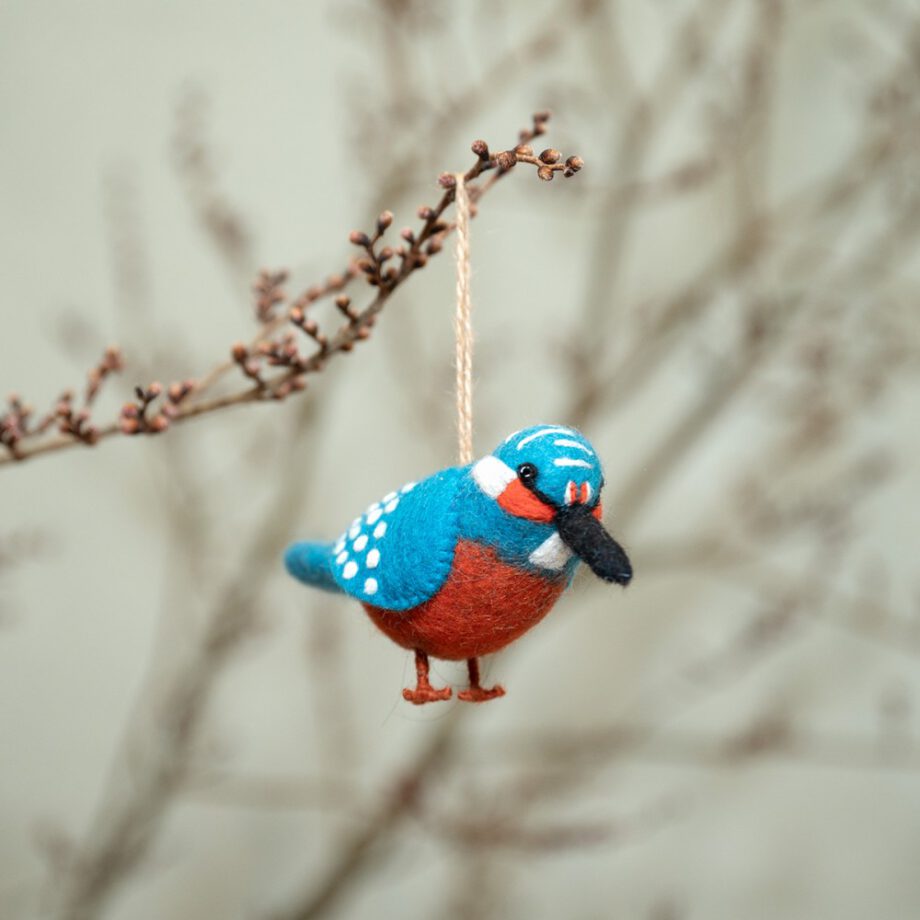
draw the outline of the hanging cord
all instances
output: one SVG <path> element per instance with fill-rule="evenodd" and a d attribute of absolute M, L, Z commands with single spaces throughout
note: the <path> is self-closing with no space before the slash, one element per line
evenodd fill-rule
<path fill-rule="evenodd" d="M 472 427 L 472 366 L 473 336 L 471 320 L 470 253 L 469 225 L 470 219 L 470 201 L 463 174 L 457 174 L 455 189 L 456 212 L 457 216 L 456 225 L 457 307 L 455 319 L 456 359 L 456 398 L 459 459 L 461 466 L 470 463 L 473 458 Z"/>

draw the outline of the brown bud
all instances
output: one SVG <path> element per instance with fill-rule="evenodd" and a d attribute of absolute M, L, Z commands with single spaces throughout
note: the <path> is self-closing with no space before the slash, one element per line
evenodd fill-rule
<path fill-rule="evenodd" d="M 547 165 L 544 165 L 539 168 L 537 172 L 538 176 L 541 180 L 547 181 L 551 181 L 553 178 L 553 174 L 554 172 L 551 167 Z"/>
<path fill-rule="evenodd" d="M 135 419 L 123 417 L 120 421 L 119 424 L 120 429 L 124 434 L 129 435 L 137 434 L 139 430 L 139 422 Z"/>
<path fill-rule="evenodd" d="M 503 151 L 496 155 L 495 160 L 500 169 L 506 171 L 511 169 L 517 164 L 517 157 L 514 151 L 507 150 L 509 151 Z"/>
<path fill-rule="evenodd" d="M 392 247 L 386 246 L 382 247 L 378 254 L 378 261 L 382 263 L 388 260 L 392 257 L 394 253 Z"/>
<path fill-rule="evenodd" d="M 159 414 L 149 421 L 149 427 L 151 431 L 159 433 L 167 429 L 169 425 L 169 419 L 161 414 Z"/>
<path fill-rule="evenodd" d="M 417 209 L 417 215 L 421 220 L 426 221 L 434 219 L 435 215 L 435 210 L 429 206 L 423 205 Z"/>
<path fill-rule="evenodd" d="M 583 168 L 584 164 L 583 159 L 574 155 L 567 158 L 565 164 L 566 168 L 573 173 L 578 171 Z"/>
<path fill-rule="evenodd" d="M 380 214 L 377 220 L 377 229 L 379 233 L 383 233 L 392 223 L 394 218 L 392 212 L 386 210 Z"/>
<path fill-rule="evenodd" d="M 400 236 L 407 242 L 411 243 L 414 241 L 415 237 L 413 230 L 408 227 L 404 227 L 400 232 Z"/>
<path fill-rule="evenodd" d="M 445 172 L 446 173 L 441 173 L 438 179 L 438 184 L 445 189 L 451 189 L 455 187 L 456 183 L 456 178 L 454 174 Z"/>
<path fill-rule="evenodd" d="M 533 119 L 534 123 L 543 124 L 551 120 L 552 114 L 550 110 L 541 110 L 533 114 Z"/>
<path fill-rule="evenodd" d="M 349 235 L 349 240 L 352 244 L 357 246 L 366 247 L 370 245 L 370 239 L 367 234 L 359 230 L 353 230 Z"/>
<path fill-rule="evenodd" d="M 480 139 L 481 140 L 476 140 L 472 143 L 471 148 L 472 152 L 482 160 L 488 160 L 490 157 L 489 147 L 485 141 Z"/>
<path fill-rule="evenodd" d="M 302 308 L 298 307 L 292 307 L 289 312 L 289 320 L 296 325 L 301 325 L 304 320 L 304 312 Z"/>
<path fill-rule="evenodd" d="M 248 355 L 248 350 L 245 344 L 238 342 L 232 346 L 231 353 L 234 360 L 239 363 L 244 360 Z"/>
<path fill-rule="evenodd" d="M 528 144 L 519 144 L 515 149 L 516 153 L 522 156 L 533 156 L 534 152 L 533 147 Z"/>
<path fill-rule="evenodd" d="M 146 396 L 150 399 L 155 399 L 161 394 L 162 390 L 162 386 L 159 382 L 155 381 L 149 385 Z"/>
<path fill-rule="evenodd" d="M 121 417 L 125 419 L 137 418 L 139 414 L 139 411 L 136 405 L 132 403 L 125 403 L 121 410 Z"/>
<path fill-rule="evenodd" d="M 347 295 L 340 295 L 335 298 L 335 303 L 338 308 L 343 310 L 349 307 L 351 300 Z"/>
<path fill-rule="evenodd" d="M 547 148 L 540 153 L 539 156 L 540 161 L 547 164 L 553 164 L 558 163 L 562 156 L 560 152 L 553 148 Z"/>

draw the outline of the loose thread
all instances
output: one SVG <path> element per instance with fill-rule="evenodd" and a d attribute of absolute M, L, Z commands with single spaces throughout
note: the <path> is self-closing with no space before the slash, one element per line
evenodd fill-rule
<path fill-rule="evenodd" d="M 472 366 L 473 336 L 471 320 L 471 298 L 470 275 L 471 271 L 469 226 L 470 218 L 470 201 L 463 174 L 457 174 L 455 188 L 456 220 L 457 307 L 455 319 L 456 357 L 456 399 L 459 458 L 461 466 L 470 463 L 473 458 L 472 423 Z"/>

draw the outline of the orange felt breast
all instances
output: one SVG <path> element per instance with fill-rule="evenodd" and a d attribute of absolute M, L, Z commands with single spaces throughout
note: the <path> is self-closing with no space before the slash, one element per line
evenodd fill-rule
<path fill-rule="evenodd" d="M 545 617 L 565 587 L 566 579 L 562 574 L 550 578 L 520 570 L 501 561 L 492 548 L 462 540 L 457 546 L 450 576 L 439 592 L 429 600 L 410 611 L 390 611 L 364 603 L 371 620 L 394 641 L 408 649 L 419 649 L 434 657 L 450 660 L 462 660 L 495 652 L 515 640 Z"/>

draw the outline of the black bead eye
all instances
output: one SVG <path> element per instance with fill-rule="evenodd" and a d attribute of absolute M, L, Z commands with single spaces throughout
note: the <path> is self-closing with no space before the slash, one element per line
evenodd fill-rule
<path fill-rule="evenodd" d="M 517 469 L 518 476 L 522 483 L 526 486 L 532 485 L 537 477 L 537 468 L 531 463 L 522 463 Z"/>

